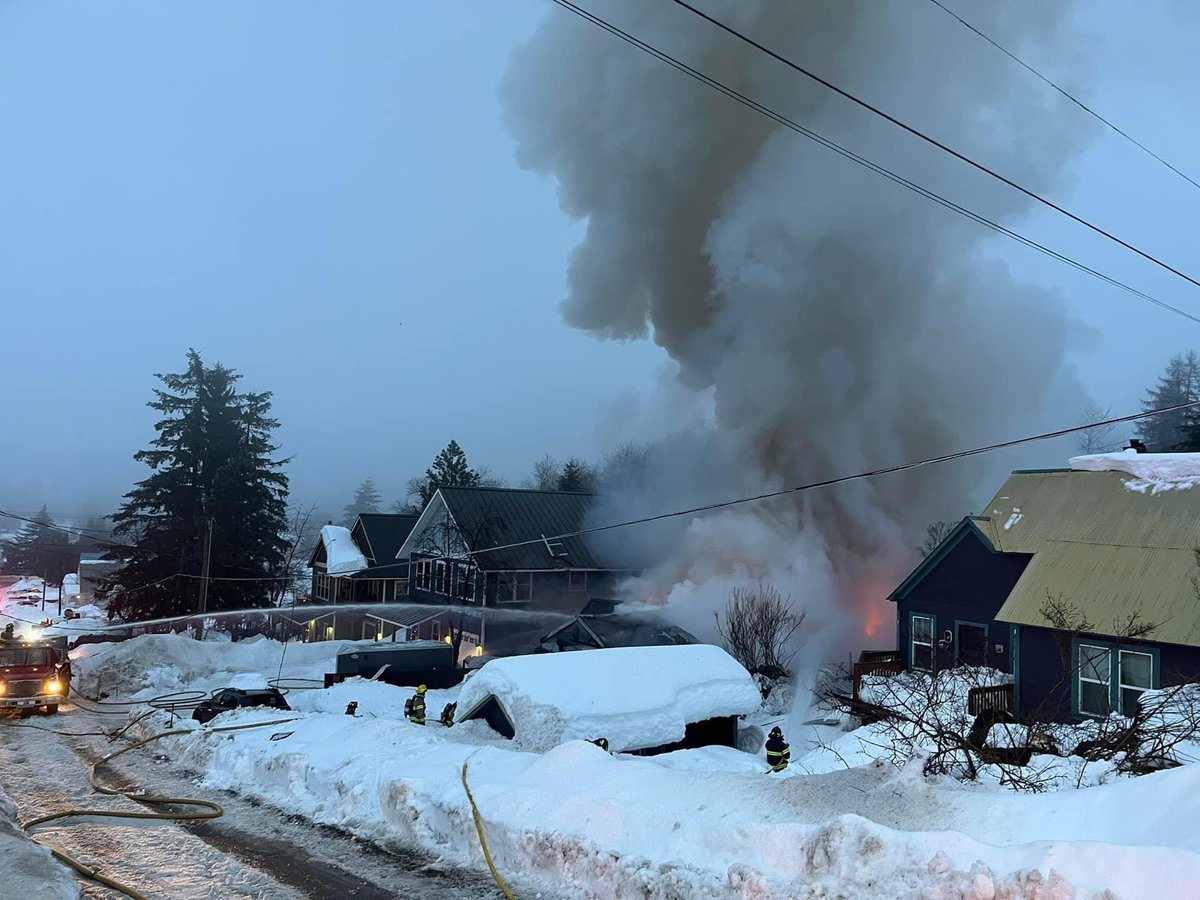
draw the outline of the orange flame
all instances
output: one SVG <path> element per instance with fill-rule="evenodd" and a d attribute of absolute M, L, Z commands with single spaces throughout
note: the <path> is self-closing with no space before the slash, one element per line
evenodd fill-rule
<path fill-rule="evenodd" d="M 881 613 L 875 610 L 871 610 L 868 615 L 864 624 L 864 635 L 867 637 L 873 637 L 883 622 Z"/>

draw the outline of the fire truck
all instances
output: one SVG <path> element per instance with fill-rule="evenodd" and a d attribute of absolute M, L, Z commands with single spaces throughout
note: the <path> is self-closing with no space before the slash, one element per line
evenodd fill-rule
<path fill-rule="evenodd" d="M 0 709 L 14 709 L 26 716 L 39 709 L 49 714 L 57 713 L 60 704 L 66 699 L 69 687 L 70 671 L 65 639 L 29 641 L 9 640 L 0 641 Z"/>

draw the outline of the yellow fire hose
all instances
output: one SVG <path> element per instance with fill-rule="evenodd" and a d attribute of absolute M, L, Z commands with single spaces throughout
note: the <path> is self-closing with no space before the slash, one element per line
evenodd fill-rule
<path fill-rule="evenodd" d="M 88 783 L 97 793 L 124 797 L 140 804 L 167 807 L 189 806 L 199 809 L 193 812 L 153 811 L 140 812 L 92 809 L 71 809 L 39 817 L 24 823 L 21 827 L 26 833 L 41 825 L 70 818 L 89 817 L 174 821 L 200 821 L 218 818 L 224 814 L 223 807 L 212 801 L 190 798 L 176 798 L 137 793 L 107 787 L 98 781 L 96 770 L 127 753 L 168 737 L 195 733 L 195 729 L 174 729 L 135 742 L 98 760 L 89 767 Z M 46 843 L 33 838 L 36 843 L 47 848 L 53 856 L 79 873 L 135 900 L 150 900 L 146 895 Z M 482 818 L 468 782 L 468 760 L 464 761 L 461 771 L 461 779 L 470 807 L 479 842 L 490 873 L 507 900 L 516 900 L 496 867 L 487 844 Z M 284 719 L 206 729 L 213 732 L 224 732 L 271 726 L 293 722 L 295 718 Z"/>
<path fill-rule="evenodd" d="M 102 785 L 97 778 L 97 770 L 124 754 L 166 737 L 195 733 L 195 729 L 177 729 L 154 735 L 131 744 L 98 760 L 89 767 L 88 781 L 93 790 L 101 794 L 124 797 L 140 804 L 168 807 L 189 806 L 199 809 L 193 812 L 179 811 L 126 811 L 91 809 L 71 809 L 39 817 L 24 823 L 22 829 L 28 832 L 41 825 L 69 818 L 90 817 L 175 821 L 199 821 L 219 818 L 225 812 L 219 804 L 207 800 L 188 798 L 175 798 L 124 791 Z M 78 860 L 50 845 L 33 838 L 36 843 L 47 848 L 54 857 L 81 874 L 136 900 L 150 900 L 147 896 L 127 885 Z M 215 732 L 233 731 L 282 724 L 296 720 L 289 718 L 285 719 L 206 729 Z"/>
<path fill-rule="evenodd" d="M 468 783 L 467 775 L 469 759 L 463 762 L 461 773 L 461 780 L 472 811 L 473 818 L 480 844 L 488 867 L 495 882 L 508 900 L 515 900 L 514 895 L 504 882 L 493 861 L 486 840 L 481 816 Z"/>

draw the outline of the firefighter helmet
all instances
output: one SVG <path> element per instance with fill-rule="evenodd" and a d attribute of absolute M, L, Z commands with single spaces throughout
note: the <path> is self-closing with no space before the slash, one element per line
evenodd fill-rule
<path fill-rule="evenodd" d="M 417 693 L 423 694 L 427 692 L 427 685 L 422 684 L 417 687 Z"/>

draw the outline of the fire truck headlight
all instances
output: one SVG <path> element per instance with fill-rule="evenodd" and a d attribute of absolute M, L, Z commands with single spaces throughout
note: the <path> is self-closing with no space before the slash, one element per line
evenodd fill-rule
<path fill-rule="evenodd" d="M 58 679 L 51 679 L 46 682 L 45 688 L 48 693 L 56 694 L 61 692 L 62 686 Z"/>

